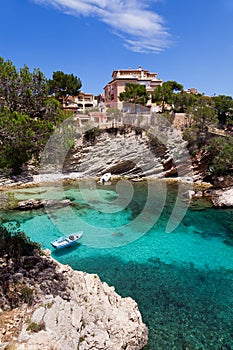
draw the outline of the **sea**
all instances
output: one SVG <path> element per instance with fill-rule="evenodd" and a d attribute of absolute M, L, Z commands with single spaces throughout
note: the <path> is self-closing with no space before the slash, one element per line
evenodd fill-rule
<path fill-rule="evenodd" d="M 35 199 L 43 199 L 46 203 L 43 209 L 23 211 L 2 211 L 0 217 L 4 225 L 16 225 L 33 240 L 41 244 L 44 249 L 50 249 L 53 257 L 61 263 L 70 265 L 74 269 L 97 274 L 123 297 L 132 297 L 137 303 L 143 319 L 149 330 L 149 340 L 145 350 L 233 350 L 233 209 L 221 209 L 213 208 L 208 198 L 202 197 L 189 200 L 189 188 L 181 186 L 179 182 L 171 182 L 158 180 L 137 182 L 126 180 L 114 181 L 108 184 L 101 185 L 90 179 L 68 183 L 57 183 L 28 188 L 11 189 L 18 200 Z M 50 243 L 59 237 L 83 230 L 83 237 L 71 247 L 55 250 Z M 70 204 L 59 207 L 55 204 L 63 199 L 69 200 Z"/>

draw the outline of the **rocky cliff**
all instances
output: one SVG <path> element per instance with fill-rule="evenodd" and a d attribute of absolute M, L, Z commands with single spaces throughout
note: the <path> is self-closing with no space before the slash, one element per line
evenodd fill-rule
<path fill-rule="evenodd" d="M 63 173 L 71 173 L 75 172 L 79 173 L 81 177 L 92 176 L 98 176 L 106 172 L 110 172 L 114 175 L 133 177 L 145 177 L 152 176 L 156 177 L 184 175 L 187 176 L 191 174 L 192 168 L 191 163 L 186 144 L 176 130 L 167 129 L 163 131 L 144 131 L 132 127 L 121 129 L 119 128 L 102 131 L 97 135 L 92 138 L 86 139 L 85 136 L 77 142 L 75 147 L 68 154 L 63 165 Z"/>
<path fill-rule="evenodd" d="M 115 292 L 114 288 L 101 281 L 97 275 L 93 275 L 78 271 L 73 271 L 69 266 L 65 266 L 53 261 L 48 254 L 44 256 L 35 255 L 31 257 L 24 257 L 16 264 L 2 261 L 1 290 L 0 300 L 1 304 L 1 320 L 0 345 L 6 348 L 12 346 L 19 350 L 65 350 L 86 350 L 90 349 L 113 350 L 140 350 L 146 345 L 148 334 L 147 328 L 143 323 L 136 302 L 129 298 L 122 298 Z M 4 278 L 7 285 L 2 284 Z M 33 290 L 33 300 L 32 293 L 28 292 Z"/>
<path fill-rule="evenodd" d="M 76 178 L 79 177 L 97 177 L 107 172 L 111 173 L 118 176 L 126 176 L 130 178 L 155 177 L 181 177 L 192 176 L 193 169 L 191 159 L 189 155 L 186 142 L 182 141 L 182 136 L 180 132 L 173 128 L 162 125 L 161 129 L 157 128 L 152 128 L 146 130 L 132 126 L 121 127 L 95 131 L 89 130 L 89 134 L 85 133 L 76 138 L 74 147 L 69 149 L 64 146 L 60 140 L 55 139 L 51 141 L 45 149 L 39 169 L 31 164 L 25 165 L 23 174 L 20 176 L 16 176 L 11 179 L 0 177 L 0 185 L 11 185 L 15 182 L 17 184 L 35 181 L 47 181 L 58 180 L 67 176 Z M 38 173 L 46 175 L 38 177 Z"/>

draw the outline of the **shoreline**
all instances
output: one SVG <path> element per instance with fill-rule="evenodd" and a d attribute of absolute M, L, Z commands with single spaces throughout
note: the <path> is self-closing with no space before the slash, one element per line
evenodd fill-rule
<path fill-rule="evenodd" d="M 83 176 L 79 173 L 72 172 L 72 173 L 63 174 L 59 173 L 50 173 L 33 175 L 17 176 L 7 177 L 9 176 L 0 176 L 0 191 L 9 188 L 34 187 L 39 186 L 43 184 L 50 184 L 60 182 L 69 182 L 82 180 L 91 179 L 97 182 L 101 176 Z M 115 181 L 125 179 L 133 182 L 154 181 L 164 181 L 170 183 L 181 183 L 193 185 L 194 187 L 199 186 L 199 187 L 208 188 L 213 187 L 210 183 L 204 182 L 200 180 L 195 180 L 192 176 L 178 177 L 166 177 L 158 176 L 140 177 L 132 176 L 112 175 L 111 181 Z"/>
<path fill-rule="evenodd" d="M 158 181 L 165 182 L 168 184 L 180 184 L 184 187 L 184 191 L 190 201 L 193 199 L 209 198 L 212 203 L 213 207 L 217 207 L 233 208 L 233 190 L 232 186 L 221 188 L 217 187 L 212 184 L 190 176 L 180 177 L 169 177 L 155 176 L 143 177 L 112 175 L 111 179 L 112 183 L 123 180 L 135 182 Z M 63 174 L 59 173 L 51 173 L 31 175 L 11 176 L 13 177 L 5 176 L 0 176 L 0 192 L 6 192 L 10 190 L 24 188 L 32 188 L 62 184 L 66 184 L 71 185 L 76 182 L 76 183 L 83 180 L 91 180 L 97 183 L 99 183 L 100 176 L 90 177 L 85 177 L 79 173 L 72 172 L 72 173 Z"/>

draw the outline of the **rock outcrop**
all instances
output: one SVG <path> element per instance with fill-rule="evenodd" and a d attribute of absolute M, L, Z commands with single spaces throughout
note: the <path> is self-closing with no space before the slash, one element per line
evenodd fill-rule
<path fill-rule="evenodd" d="M 29 325 L 25 325 L 23 330 L 19 337 L 21 343 L 18 347 L 19 350 L 49 349 L 52 347 L 58 350 L 69 350 L 78 349 L 82 350 L 95 349 L 117 350 L 124 349 L 142 349 L 146 343 L 147 335 L 147 329 L 142 323 L 140 314 L 136 303 L 130 298 L 122 298 L 115 292 L 113 287 L 109 287 L 106 283 L 102 283 L 97 275 L 91 275 L 83 272 L 73 271 L 67 267 L 60 269 L 68 279 L 68 283 L 67 287 L 70 291 L 72 298 L 68 301 L 63 299 L 59 296 L 48 299 L 49 307 L 45 304 L 37 309 L 32 315 L 31 322 L 38 324 L 44 324 L 44 329 L 37 333 L 31 333 L 26 330 Z"/>
<path fill-rule="evenodd" d="M 66 173 L 78 172 L 81 177 L 94 176 L 99 176 L 104 173 L 110 172 L 114 175 L 125 176 L 133 178 L 138 177 L 146 177 L 151 176 L 155 177 L 180 176 L 188 176 L 192 173 L 191 161 L 189 162 L 189 157 L 186 144 L 181 137 L 176 131 L 169 128 L 159 132 L 155 132 L 152 135 L 142 130 L 140 134 L 130 126 L 123 134 L 118 129 L 114 134 L 104 130 L 96 137 L 94 143 L 88 142 L 78 142 L 74 150 L 69 153 L 63 165 L 63 172 Z M 159 140 L 155 137 L 159 135 Z"/>
<path fill-rule="evenodd" d="M 25 173 L 25 177 L 15 177 L 10 179 L 0 178 L 0 184 L 13 185 L 17 183 L 23 183 L 34 180 L 41 174 L 43 178 L 37 181 L 49 181 L 65 178 L 67 174 L 72 174 L 77 177 L 97 177 L 109 172 L 113 175 L 122 176 L 126 176 L 130 178 L 155 177 L 159 178 L 166 177 L 173 177 L 192 176 L 192 166 L 186 143 L 182 138 L 182 133 L 172 127 L 165 118 L 160 117 L 153 121 L 150 117 L 146 117 L 141 120 L 133 120 L 128 124 L 114 128 L 104 129 L 98 130 L 97 134 L 87 138 L 85 133 L 76 138 L 74 149 L 66 150 L 62 150 L 61 145 L 55 138 L 50 147 L 46 148 L 43 155 L 39 169 L 33 171 L 33 173 Z"/>
<path fill-rule="evenodd" d="M 233 207 L 233 189 L 231 186 L 230 188 L 220 189 L 214 189 L 209 191 L 213 205 L 216 207 Z"/>
<path fill-rule="evenodd" d="M 14 340 L 14 348 L 20 350 L 48 350 L 52 349 L 61 350 L 72 350 L 76 349 L 83 350 L 95 349 L 108 350 L 140 350 L 146 345 L 148 337 L 148 332 L 147 328 L 143 323 L 137 304 L 130 297 L 122 298 L 115 292 L 114 288 L 101 281 L 97 275 L 73 270 L 68 266 L 62 265 L 47 256 L 42 257 L 40 263 L 38 255 L 34 257 L 35 264 L 32 264 L 33 277 L 34 279 L 36 271 L 40 266 L 40 271 L 37 271 L 37 280 L 33 282 L 33 286 L 36 290 L 36 304 L 30 307 L 30 314 L 24 322 L 18 338 Z M 24 273 L 21 268 L 21 273 L 14 271 L 14 275 L 12 281 L 17 277 L 22 284 L 24 277 Z M 27 276 L 27 288 L 31 287 L 28 275 Z M 25 303 L 21 307 L 22 312 L 25 312 Z M 0 339 L 3 345 L 4 340 L 4 333 Z M 46 265 L 46 269 L 42 272 L 42 265 Z M 19 319 L 20 309 L 17 311 Z M 59 286 L 56 284 L 59 279 Z M 6 346 L 12 344 L 8 342 Z"/>

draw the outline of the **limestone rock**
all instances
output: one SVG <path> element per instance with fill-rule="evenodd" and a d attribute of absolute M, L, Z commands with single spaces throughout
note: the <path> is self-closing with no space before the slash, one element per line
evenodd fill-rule
<path fill-rule="evenodd" d="M 181 136 L 174 130 L 170 128 L 166 128 L 162 131 L 155 129 L 152 133 L 153 137 L 159 136 L 159 141 L 153 141 L 147 133 L 143 132 L 139 135 L 131 128 L 123 134 L 112 134 L 107 131 L 101 133 L 95 140 L 95 144 L 91 145 L 84 142 L 82 146 L 78 145 L 69 155 L 65 161 L 63 171 L 66 173 L 78 172 L 82 177 L 93 176 L 101 176 L 103 173 L 110 172 L 114 175 L 132 177 L 143 177 L 152 176 L 156 177 L 171 176 L 187 176 L 192 170 L 191 163 L 187 165 L 187 153 L 186 144 L 181 141 Z"/>
<path fill-rule="evenodd" d="M 233 207 L 233 188 L 232 187 L 225 189 L 221 189 L 209 190 L 210 194 L 211 194 L 211 198 L 214 206 L 219 207 Z"/>
<path fill-rule="evenodd" d="M 22 331 L 19 337 L 18 350 L 38 350 L 42 349 L 71 350 L 77 349 L 82 350 L 94 349 L 109 350 L 140 350 L 146 345 L 148 337 L 148 332 L 147 328 L 143 323 L 136 302 L 130 298 L 122 298 L 115 292 L 114 288 L 101 281 L 97 275 L 78 271 L 74 271 L 68 266 L 63 266 L 57 262 L 57 273 L 62 273 L 67 282 L 67 289 L 70 294 L 70 300 L 65 300 L 59 296 L 44 296 L 42 304 L 33 313 L 31 319 L 32 323 L 43 325 L 43 329 L 36 333 L 31 332 L 27 329 L 29 324 L 24 324 Z"/>

